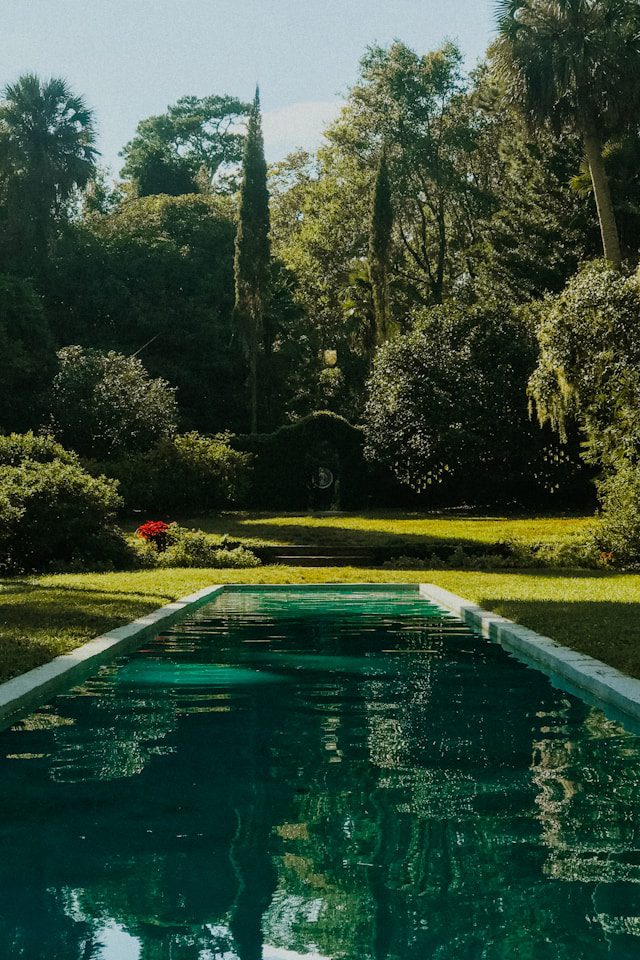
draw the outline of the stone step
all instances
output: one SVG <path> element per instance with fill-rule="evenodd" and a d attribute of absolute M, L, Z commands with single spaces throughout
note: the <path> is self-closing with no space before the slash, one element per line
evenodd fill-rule
<path fill-rule="evenodd" d="M 376 561 L 375 553 L 371 549 L 341 545 L 319 545 L 272 545 L 260 548 L 255 551 L 263 562 L 269 564 L 279 564 L 295 566 L 342 566 L 372 564 Z"/>

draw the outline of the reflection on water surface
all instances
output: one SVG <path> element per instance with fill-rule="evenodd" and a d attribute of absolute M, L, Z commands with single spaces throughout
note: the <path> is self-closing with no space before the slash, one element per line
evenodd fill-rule
<path fill-rule="evenodd" d="M 0 736 L 0 957 L 10 960 L 446 960 L 577 960 L 637 958 L 640 953 L 640 740 L 595 710 L 551 686 L 547 679 L 428 605 L 413 591 L 296 590 L 229 593 L 69 694 Z"/>

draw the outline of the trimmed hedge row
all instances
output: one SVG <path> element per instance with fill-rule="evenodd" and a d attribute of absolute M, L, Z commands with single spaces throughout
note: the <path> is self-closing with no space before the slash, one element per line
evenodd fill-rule
<path fill-rule="evenodd" d="M 253 508 L 291 511 L 318 508 L 354 509 L 366 507 L 372 492 L 372 472 L 363 457 L 364 436 L 361 429 L 334 413 L 322 411 L 313 413 L 292 424 L 283 426 L 272 433 L 237 437 L 232 440 L 234 448 L 253 455 L 253 465 L 250 486 L 245 499 L 246 505 Z M 317 483 L 319 467 L 330 471 L 334 482 L 325 490 L 320 489 Z"/>

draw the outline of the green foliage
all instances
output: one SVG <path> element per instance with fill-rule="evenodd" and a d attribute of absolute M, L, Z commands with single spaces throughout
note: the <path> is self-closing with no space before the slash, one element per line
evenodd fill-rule
<path fill-rule="evenodd" d="M 243 172 L 240 192 L 238 225 L 235 246 L 234 274 L 235 278 L 235 321 L 249 370 L 251 431 L 255 433 L 257 429 L 258 392 L 258 356 L 265 348 L 270 349 L 268 333 L 265 327 L 265 316 L 268 304 L 271 273 L 269 198 L 261 121 L 259 94 L 257 90 L 250 114 L 243 163 Z"/>
<path fill-rule="evenodd" d="M 611 189 L 612 201 L 619 230 L 624 259 L 631 263 L 635 262 L 638 252 L 640 232 L 640 141 L 637 136 L 635 127 L 603 145 L 603 157 Z M 584 204 L 585 200 L 593 206 L 593 184 L 588 164 L 584 158 L 579 164 L 574 163 L 570 184 L 572 194 Z M 598 251 L 594 249 L 593 256 L 598 256 Z"/>
<path fill-rule="evenodd" d="M 389 297 L 389 268 L 393 223 L 393 210 L 386 150 L 384 147 L 377 168 L 372 201 L 368 257 L 373 299 L 375 326 L 375 343 L 384 343 L 390 334 Z"/>
<path fill-rule="evenodd" d="M 0 372 L 0 430 L 23 430 L 42 422 L 45 413 L 47 396 L 56 365 L 53 338 L 40 301 L 30 282 L 6 275 L 0 275 L 0 355 L 2 359 L 2 368 Z"/>
<path fill-rule="evenodd" d="M 66 449 L 50 435 L 44 434 L 35 434 L 30 431 L 23 434 L 14 433 L 0 437 L 0 466 L 18 466 L 25 460 L 35 463 L 49 463 L 56 460 L 72 465 L 79 465 L 79 456 L 74 452 Z"/>
<path fill-rule="evenodd" d="M 591 536 L 586 539 L 555 543 L 535 543 L 527 544 L 515 541 L 502 544 L 500 552 L 470 550 L 460 546 L 445 555 L 435 552 L 423 558 L 404 555 L 397 556 L 383 564 L 386 569 L 408 570 L 413 569 L 487 570 L 520 569 L 597 569 L 606 565 L 602 559 L 602 553 Z"/>
<path fill-rule="evenodd" d="M 378 353 L 370 383 L 365 422 L 368 456 L 388 466 L 401 482 L 421 493 L 428 491 L 433 500 L 443 496 L 450 502 L 475 502 L 544 497 L 543 484 L 534 480 L 535 466 L 543 454 L 543 441 L 528 419 L 525 395 L 526 382 L 535 361 L 534 341 L 524 319 L 497 305 L 465 310 L 451 305 L 426 312 L 411 333 L 388 342 Z"/>
<path fill-rule="evenodd" d="M 311 414 L 292 424 L 281 427 L 272 433 L 240 437 L 235 440 L 236 447 L 254 454 L 251 488 L 247 495 L 247 502 L 252 506 L 264 509 L 305 509 L 315 506 L 336 506 L 347 507 L 360 506 L 366 501 L 370 477 L 362 453 L 363 440 L 362 432 L 340 416 L 324 411 Z M 321 465 L 333 472 L 334 484 L 325 494 L 314 487 L 314 476 Z"/>
<path fill-rule="evenodd" d="M 0 105 L 0 169 L 3 185 L 6 224 L 3 233 L 5 259 L 19 272 L 39 271 L 47 254 L 55 220 L 63 215 L 67 204 L 76 190 L 86 184 L 94 173 L 96 152 L 93 115 L 82 98 L 73 94 L 64 79 L 56 78 L 43 81 L 33 74 L 26 74 L 4 89 L 4 101 Z"/>
<path fill-rule="evenodd" d="M 484 158 L 493 157 L 493 163 L 486 163 L 484 181 L 492 199 L 486 223 L 476 222 L 472 244 L 467 248 L 466 257 L 473 280 L 473 295 L 480 302 L 502 296 L 510 303 L 516 304 L 538 298 L 549 292 L 559 293 L 582 260 L 598 254 L 597 220 L 591 200 L 571 188 L 570 183 L 582 161 L 584 153 L 579 136 L 567 131 L 555 135 L 544 129 L 531 130 L 507 101 L 504 84 L 497 81 L 495 72 L 484 66 L 475 73 L 469 108 L 484 132 L 478 149 Z"/>
<path fill-rule="evenodd" d="M 170 436 L 176 430 L 177 408 L 174 389 L 164 380 L 150 378 L 140 360 L 110 351 L 106 353 L 71 345 L 58 351 L 59 369 L 53 382 L 52 401 L 53 427 L 61 441 L 87 457 L 106 458 L 146 449 L 157 439 Z"/>
<path fill-rule="evenodd" d="M 638 317 L 640 313 L 640 281 L 638 275 L 625 277 L 602 262 L 585 265 L 557 298 L 548 298 L 536 308 L 539 315 L 538 337 L 540 353 L 537 367 L 531 378 L 529 387 L 540 421 L 549 423 L 562 434 L 566 433 L 567 421 L 575 417 L 585 435 L 587 456 L 593 462 L 610 468 L 623 459 L 633 459 L 640 454 L 640 339 L 638 333 Z"/>
<path fill-rule="evenodd" d="M 136 135 L 121 151 L 125 161 L 121 175 L 133 183 L 136 194 L 140 197 L 159 194 L 178 195 L 199 192 L 199 172 L 204 171 L 204 191 L 209 189 L 220 172 L 240 161 L 242 154 L 243 136 L 234 130 L 234 125 L 250 110 L 249 105 L 233 97 L 212 95 L 200 99 L 192 96 L 182 97 L 162 115 L 149 117 L 138 124 Z"/>
<path fill-rule="evenodd" d="M 231 448 L 229 435 L 209 437 L 192 432 L 165 438 L 146 449 L 100 465 L 94 468 L 118 479 L 127 508 L 151 511 L 167 514 L 179 511 L 203 512 L 210 509 L 225 509 L 241 501 L 248 486 L 251 456 Z"/>
<path fill-rule="evenodd" d="M 640 463 L 626 460 L 618 464 L 616 471 L 605 478 L 599 484 L 599 494 L 602 506 L 601 515 L 601 523 L 597 536 L 597 541 L 601 549 L 610 555 L 611 562 L 626 564 L 631 563 L 636 564 L 640 563 Z"/>
<path fill-rule="evenodd" d="M 632 121 L 632 113 L 640 107 L 638 77 L 640 65 L 640 13 L 636 0 L 557 0 L 552 5 L 543 0 L 499 0 L 498 9 L 499 37 L 493 49 L 497 65 L 509 82 L 510 97 L 535 121 L 550 122 L 557 131 L 567 124 L 581 126 L 589 124 L 606 133 Z"/>
<path fill-rule="evenodd" d="M 461 55 L 452 43 L 422 56 L 398 41 L 387 48 L 371 47 L 361 61 L 361 77 L 352 90 L 343 113 L 327 134 L 330 146 L 325 158 L 337 172 L 348 159 L 369 173 L 375 167 L 382 144 L 386 149 L 386 160 L 397 225 L 393 255 L 392 273 L 404 286 L 408 297 L 423 304 L 440 303 L 465 270 L 462 248 L 472 240 L 477 220 L 487 214 L 490 202 L 485 186 L 484 157 L 479 149 L 483 135 L 482 117 L 471 114 L 460 67 Z"/>
<path fill-rule="evenodd" d="M 274 250 L 299 281 L 294 294 L 307 313 L 309 333 L 314 337 L 318 354 L 327 349 L 336 349 L 343 380 L 333 396 L 321 398 L 318 364 L 309 366 L 307 380 L 316 385 L 316 401 L 355 420 L 361 416 L 372 351 L 375 289 L 366 263 L 371 257 L 371 186 L 384 144 L 388 181 L 384 232 L 391 234 L 384 242 L 389 296 L 389 327 L 406 329 L 413 310 L 451 296 L 473 298 L 471 287 L 487 254 L 482 245 L 488 235 L 488 221 L 500 204 L 496 194 L 510 183 L 496 143 L 503 118 L 465 90 L 458 51 L 450 45 L 423 57 L 398 42 L 387 48 L 371 48 L 362 60 L 361 74 L 339 119 L 326 131 L 328 145 L 320 150 L 316 161 L 298 152 L 272 171 L 272 233 Z M 511 131 L 504 129 L 503 143 L 510 143 Z M 535 255 L 528 266 L 532 276 L 536 271 Z M 540 248 L 549 249 L 549 229 Z M 519 208 L 514 197 L 510 223 Z M 393 228 L 389 225 L 393 197 Z"/>
<path fill-rule="evenodd" d="M 618 230 L 603 155 L 603 142 L 636 123 L 640 117 L 640 12 L 636 0 L 558 0 L 551 4 L 543 0 L 500 0 L 498 16 L 499 36 L 493 48 L 495 68 L 505 80 L 507 94 L 532 122 L 540 124 L 548 123 L 555 132 L 569 127 L 577 131 L 583 140 L 599 216 L 604 255 L 618 270 L 622 264 Z"/>
<path fill-rule="evenodd" d="M 43 569 L 51 565 L 104 563 L 111 561 L 123 561 L 127 555 L 124 541 L 114 526 L 115 514 L 121 503 L 114 480 L 89 475 L 72 456 L 63 451 L 61 458 L 53 457 L 56 448 L 47 440 L 39 444 L 32 435 L 27 435 L 23 446 L 24 460 L 16 462 L 20 441 L 18 437 L 11 437 L 3 444 L 6 461 L 0 466 L 0 555 L 5 573 Z M 32 452 L 38 459 L 29 458 Z"/>
<path fill-rule="evenodd" d="M 176 524 L 171 524 L 168 533 L 168 546 L 166 550 L 157 554 L 157 565 L 163 567 L 220 568 L 254 568 L 260 566 L 260 561 L 252 551 L 240 545 L 234 546 L 221 542 L 199 530 L 187 530 Z"/>
<path fill-rule="evenodd" d="M 175 385 L 183 425 L 210 432 L 241 426 L 246 417 L 240 372 L 240 350 L 232 340 L 234 215 L 232 205 L 226 198 L 198 196 L 168 197 L 164 196 L 128 201 L 106 216 L 96 216 L 67 230 L 57 249 L 47 290 L 46 305 L 59 345 L 74 343 L 104 351 L 115 350 L 125 354 L 138 353 L 151 377 L 160 377 Z"/>

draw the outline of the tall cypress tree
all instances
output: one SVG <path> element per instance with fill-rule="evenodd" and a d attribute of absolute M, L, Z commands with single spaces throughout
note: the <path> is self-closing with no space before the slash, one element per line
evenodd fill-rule
<path fill-rule="evenodd" d="M 265 317 L 269 296 L 270 267 L 271 259 L 269 234 L 270 226 L 267 175 L 261 120 L 259 90 L 257 89 L 250 114 L 243 161 L 243 173 L 240 194 L 239 220 L 236 239 L 234 267 L 235 279 L 235 320 L 249 371 L 250 415 L 251 433 L 257 432 L 258 410 L 258 366 L 263 338 Z"/>
<path fill-rule="evenodd" d="M 375 341 L 378 345 L 388 339 L 390 332 L 389 265 L 393 220 L 393 211 L 386 149 L 383 148 L 379 160 L 373 192 L 369 238 L 369 270 L 373 299 L 375 330 Z"/>

